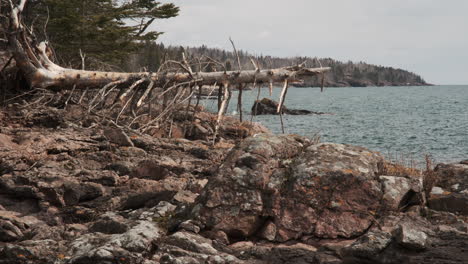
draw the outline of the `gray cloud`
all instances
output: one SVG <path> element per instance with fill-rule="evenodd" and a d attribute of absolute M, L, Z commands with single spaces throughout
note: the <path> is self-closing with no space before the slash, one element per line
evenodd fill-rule
<path fill-rule="evenodd" d="M 181 7 L 180 17 L 159 21 L 153 25 L 154 29 L 166 32 L 159 40 L 166 44 L 196 46 L 204 44 L 208 46 L 231 49 L 228 37 L 232 37 L 239 48 L 257 54 L 280 56 L 307 56 L 330 57 L 341 60 L 364 61 L 370 63 L 403 68 L 421 74 L 427 81 L 440 84 L 468 84 L 468 35 L 466 31 L 468 27 L 468 0 L 329 0 L 325 1 L 309 0 L 230 0 L 174 0 L 173 2 Z"/>

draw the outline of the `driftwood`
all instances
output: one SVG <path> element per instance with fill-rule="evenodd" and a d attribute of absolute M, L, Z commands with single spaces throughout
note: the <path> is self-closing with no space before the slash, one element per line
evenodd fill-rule
<path fill-rule="evenodd" d="M 16 6 L 12 0 L 8 0 L 10 7 L 6 15 L 9 19 L 8 28 L 3 24 L 3 30 L 8 40 L 8 48 L 18 66 L 22 71 L 26 80 L 32 88 L 53 88 L 57 90 L 74 89 L 72 90 L 99 88 L 100 90 L 90 104 L 90 111 L 115 91 L 119 91 L 115 101 L 123 101 L 130 98 L 124 105 L 122 112 L 128 107 L 133 110 L 153 100 L 163 98 L 165 108 L 162 113 L 170 113 L 170 108 L 182 102 L 190 101 L 191 96 L 195 93 L 194 87 L 199 87 L 207 85 L 223 87 L 223 93 L 219 93 L 219 110 L 216 128 L 218 128 L 228 105 L 231 93 L 231 86 L 239 86 L 241 91 L 244 86 L 248 84 L 259 85 L 263 83 L 272 85 L 274 83 L 282 82 L 286 84 L 280 100 L 280 108 L 285 98 L 287 84 L 299 81 L 305 77 L 322 74 L 331 68 L 307 68 L 303 65 L 299 65 L 275 69 L 268 69 L 260 70 L 254 62 L 255 70 L 222 71 L 214 72 L 193 72 L 184 55 L 184 62 L 171 62 L 178 65 L 178 70 L 162 70 L 162 66 L 159 72 L 110 72 L 79 70 L 61 67 L 49 59 L 47 42 L 36 43 L 29 29 L 23 24 L 21 14 L 28 0 L 20 0 Z M 172 96 L 172 101 L 166 106 L 167 95 Z M 159 93 L 152 96 L 152 92 L 158 88 Z M 239 109 L 241 110 L 242 97 L 239 101 Z"/>

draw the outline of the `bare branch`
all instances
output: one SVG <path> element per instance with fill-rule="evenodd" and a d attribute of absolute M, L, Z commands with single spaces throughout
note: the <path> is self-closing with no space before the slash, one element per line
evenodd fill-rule
<path fill-rule="evenodd" d="M 224 89 L 224 94 L 222 102 L 219 110 L 218 113 L 213 140 L 213 144 L 215 144 L 216 138 L 217 137 L 220 125 L 221 122 L 225 112 L 227 110 L 228 100 L 229 100 L 231 91 L 230 90 L 228 82 L 223 85 Z"/>
<path fill-rule="evenodd" d="M 151 81 L 144 93 L 138 101 L 136 105 L 137 108 L 141 106 L 143 102 L 146 98 L 152 89 L 153 89 L 154 83 L 155 82 Z"/>
<path fill-rule="evenodd" d="M 85 70 L 85 61 L 86 55 L 82 53 L 82 51 L 83 50 L 79 49 L 79 53 L 81 58 L 82 64 L 82 70 Z"/>
<path fill-rule="evenodd" d="M 281 113 L 285 98 L 289 85 L 287 78 L 284 82 L 284 85 L 280 96 L 279 103 L 277 109 L 277 113 Z"/>
<path fill-rule="evenodd" d="M 187 69 L 192 76 L 193 76 L 194 73 L 193 72 L 190 65 L 187 60 L 186 57 L 185 52 L 182 53 L 183 60 L 185 64 Z"/>
<path fill-rule="evenodd" d="M 142 79 L 139 80 L 135 82 L 123 93 L 122 94 L 119 98 L 120 101 L 123 101 L 133 89 L 145 81 L 146 80 L 142 78 Z"/>
<path fill-rule="evenodd" d="M 250 58 L 250 59 L 252 63 L 255 68 L 256 73 L 257 72 L 260 72 L 260 66 L 259 68 L 258 63 L 255 62 L 253 58 Z"/>
<path fill-rule="evenodd" d="M 283 135 L 285 133 L 283 119 L 282 115 L 283 113 L 283 106 L 289 85 L 287 78 L 284 82 L 284 85 L 281 94 L 277 110 L 277 114 L 278 112 L 280 116 L 280 119 L 282 131 Z"/>
<path fill-rule="evenodd" d="M 237 58 L 238 67 L 239 71 L 243 70 L 241 68 L 240 58 L 234 43 L 232 39 L 230 37 L 229 39 L 232 45 Z"/>

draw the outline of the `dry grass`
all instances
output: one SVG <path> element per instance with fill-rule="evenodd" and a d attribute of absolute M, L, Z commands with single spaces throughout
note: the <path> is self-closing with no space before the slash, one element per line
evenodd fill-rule
<path fill-rule="evenodd" d="M 401 163 L 393 163 L 385 161 L 380 164 L 379 165 L 379 175 L 383 175 L 409 177 L 420 177 L 423 175 L 423 171 L 419 169 L 412 167 L 408 167 L 405 165 Z"/>
<path fill-rule="evenodd" d="M 311 143 L 314 144 L 319 144 L 321 141 L 321 137 L 320 132 L 318 132 L 314 134 L 310 139 L 311 139 Z"/>
<path fill-rule="evenodd" d="M 425 171 L 423 173 L 423 189 L 425 193 L 427 199 L 429 198 L 432 188 L 434 187 L 438 180 L 438 175 L 434 170 L 433 162 L 432 158 L 428 155 L 425 155 L 425 159 L 426 167 Z"/>

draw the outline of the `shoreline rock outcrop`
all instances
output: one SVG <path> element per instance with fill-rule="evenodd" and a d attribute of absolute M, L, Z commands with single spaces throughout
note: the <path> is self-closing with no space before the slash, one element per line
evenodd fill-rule
<path fill-rule="evenodd" d="M 169 263 L 389 263 L 462 263 L 467 259 L 468 225 L 463 203 L 454 202 L 452 195 L 466 197 L 466 164 L 441 164 L 435 169 L 436 180 L 432 195 L 425 195 L 423 177 L 405 171 L 400 173 L 382 169 L 387 162 L 381 155 L 361 147 L 329 143 L 316 144 L 304 137 L 293 135 L 274 135 L 266 133 L 264 128 L 227 120 L 219 134 L 224 138 L 213 146 L 209 140 L 210 113 L 200 113 L 196 122 L 207 131 L 187 135 L 192 138 L 164 138 L 134 133 L 92 121 L 80 123 L 78 116 L 68 115 L 62 110 L 44 108 L 38 115 L 12 107 L 0 111 L 0 256 L 0 264 L 23 263 L 79 264 L 90 263 L 146 264 Z M 181 114 L 175 118 L 175 126 L 184 121 Z M 424 197 L 429 197 L 427 208 Z"/>
<path fill-rule="evenodd" d="M 359 147 L 328 143 L 313 145 L 305 138 L 290 136 L 257 135 L 244 141 L 228 154 L 225 161 L 221 164 L 215 178 L 211 179 L 201 196 L 194 210 L 199 211 L 200 220 L 208 229 L 225 232 L 231 239 L 247 239 L 258 234 L 275 242 L 298 240 L 306 236 L 318 238 L 350 238 L 357 237 L 368 229 L 373 220 L 373 214 L 378 214 L 381 207 L 382 193 L 377 175 L 378 164 L 384 160 L 381 156 Z"/>

